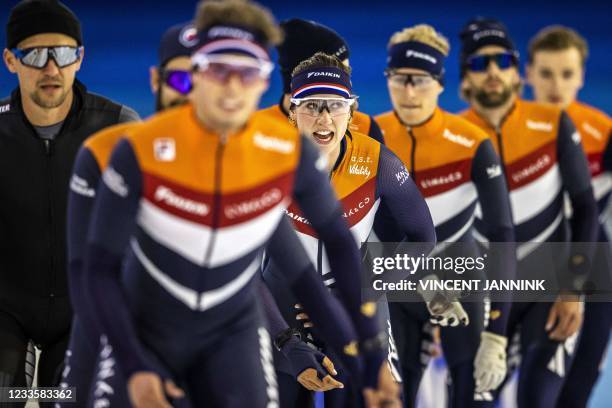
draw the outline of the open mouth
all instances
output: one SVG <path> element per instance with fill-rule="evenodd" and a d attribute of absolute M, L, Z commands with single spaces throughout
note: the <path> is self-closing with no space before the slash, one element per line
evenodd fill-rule
<path fill-rule="evenodd" d="M 333 131 L 329 130 L 322 130 L 314 132 L 313 133 L 314 138 L 317 143 L 325 145 L 330 143 L 331 142 L 333 138 L 335 133 Z"/>

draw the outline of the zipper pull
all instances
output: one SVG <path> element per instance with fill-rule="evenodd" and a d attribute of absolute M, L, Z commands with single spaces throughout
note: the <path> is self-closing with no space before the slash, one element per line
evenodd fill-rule
<path fill-rule="evenodd" d="M 51 141 L 47 139 L 44 139 L 43 142 L 45 147 L 45 151 L 48 156 L 52 155 L 51 154 Z"/>

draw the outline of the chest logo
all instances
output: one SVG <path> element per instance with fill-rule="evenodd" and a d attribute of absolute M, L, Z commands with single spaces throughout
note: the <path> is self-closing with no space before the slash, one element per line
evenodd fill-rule
<path fill-rule="evenodd" d="M 360 165 L 354 164 L 350 166 L 349 167 L 349 174 L 354 175 L 361 175 L 366 177 L 366 178 L 370 177 L 371 173 L 371 171 L 369 167 L 364 165 Z"/>
<path fill-rule="evenodd" d="M 294 151 L 295 145 L 293 142 L 274 137 L 264 135 L 260 133 L 255 133 L 253 137 L 253 143 L 258 147 L 265 150 L 274 151 L 284 154 L 288 154 Z"/>
<path fill-rule="evenodd" d="M 461 135 L 452 133 L 452 132 L 447 129 L 445 129 L 443 133 L 443 137 L 448 140 L 454 143 L 470 148 L 474 145 L 475 141 Z"/>
<path fill-rule="evenodd" d="M 533 130 L 539 131 L 550 132 L 553 130 L 553 124 L 549 122 L 534 121 L 529 119 L 526 120 L 526 125 L 528 129 Z"/>
<path fill-rule="evenodd" d="M 232 219 L 250 214 L 255 212 L 264 210 L 269 208 L 281 201 L 282 197 L 282 193 L 278 188 L 274 188 L 263 193 L 261 196 L 253 198 L 249 200 L 227 206 L 224 210 L 224 212 L 227 218 Z"/>
<path fill-rule="evenodd" d="M 154 195 L 156 200 L 191 214 L 201 216 L 205 216 L 211 211 L 207 204 L 199 202 L 177 195 L 174 191 L 167 187 L 163 186 L 158 186 Z"/>
<path fill-rule="evenodd" d="M 596 128 L 591 125 L 587 122 L 582 123 L 582 129 L 587 133 L 599 140 L 601 140 L 603 137 L 600 131 Z M 0 106 L 0 111 L 1 113 L 2 109 Z"/>

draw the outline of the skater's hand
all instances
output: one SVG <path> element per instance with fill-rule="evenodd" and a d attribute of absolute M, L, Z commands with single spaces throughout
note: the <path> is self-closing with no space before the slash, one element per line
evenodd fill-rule
<path fill-rule="evenodd" d="M 297 378 L 298 382 L 307 389 L 313 391 L 327 391 L 338 388 L 344 388 L 344 384 L 331 377 L 338 374 L 331 360 L 326 356 L 324 355 L 320 365 L 317 369 L 313 368 L 308 368 L 300 373 Z M 326 371 L 326 372 L 321 369 L 322 366 Z"/>
<path fill-rule="evenodd" d="M 184 397 L 184 392 L 174 384 L 171 380 L 167 380 L 163 383 L 159 375 L 153 372 L 140 371 L 131 376 L 128 382 L 128 391 L 131 404 L 136 408 L 172 408 L 166 397 L 165 393 L 172 398 L 180 398 Z"/>
<path fill-rule="evenodd" d="M 284 344 L 280 350 L 287 358 L 291 364 L 295 376 L 298 382 L 307 389 L 313 391 L 327 391 L 336 388 L 344 388 L 343 384 L 333 378 L 337 373 L 331 360 L 324 354 L 309 344 L 294 336 Z"/>
<path fill-rule="evenodd" d="M 432 328 L 432 338 L 433 342 L 432 343 L 429 347 L 429 353 L 432 358 L 437 358 L 441 356 L 442 355 L 441 344 L 440 329 L 437 325 Z"/>
<path fill-rule="evenodd" d="M 313 327 L 314 326 L 307 313 L 305 313 L 303 307 L 299 304 L 295 304 L 294 307 L 296 315 L 296 319 L 304 329 L 309 329 Z"/>
<path fill-rule="evenodd" d="M 583 306 L 582 301 L 578 295 L 565 295 L 558 296 L 549 313 L 545 328 L 549 335 L 550 340 L 563 341 L 575 334 L 581 326 L 583 317 Z"/>
<path fill-rule="evenodd" d="M 444 327 L 448 326 L 455 327 L 459 325 L 466 326 L 469 324 L 469 318 L 461 304 L 458 300 L 459 292 L 451 291 L 422 290 L 420 288 L 416 291 L 423 297 L 430 315 L 430 321 L 432 324 L 439 325 Z M 429 280 L 438 282 L 438 278 L 432 274 L 423 278 L 423 281 Z"/>
<path fill-rule="evenodd" d="M 474 361 L 474 376 L 476 387 L 476 392 L 481 393 L 497 389 L 501 384 L 506 376 L 507 371 L 506 350 L 508 341 L 506 337 L 485 331 L 481 333 L 481 342 Z"/>
<path fill-rule="evenodd" d="M 385 359 L 380 367 L 378 386 L 377 389 L 366 388 L 364 391 L 364 397 L 367 408 L 401 408 L 400 397 L 400 389 L 391 372 L 387 361 Z"/>

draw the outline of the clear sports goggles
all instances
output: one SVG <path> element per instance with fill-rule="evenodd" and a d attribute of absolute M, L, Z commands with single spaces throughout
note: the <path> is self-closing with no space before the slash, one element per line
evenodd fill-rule
<path fill-rule="evenodd" d="M 224 54 L 215 55 L 199 53 L 193 56 L 192 61 L 195 70 L 200 73 L 209 76 L 218 81 L 223 83 L 227 82 L 232 75 L 237 75 L 244 85 L 249 85 L 259 79 L 268 80 L 275 65 L 269 61 L 248 57 Z"/>
<path fill-rule="evenodd" d="M 327 110 L 331 116 L 338 116 L 349 113 L 352 105 L 356 102 L 356 97 L 348 99 L 337 97 L 339 98 L 321 98 L 308 97 L 304 98 L 291 98 L 290 102 L 296 106 L 296 111 L 299 113 L 315 117 L 319 116 L 324 110 Z"/>

